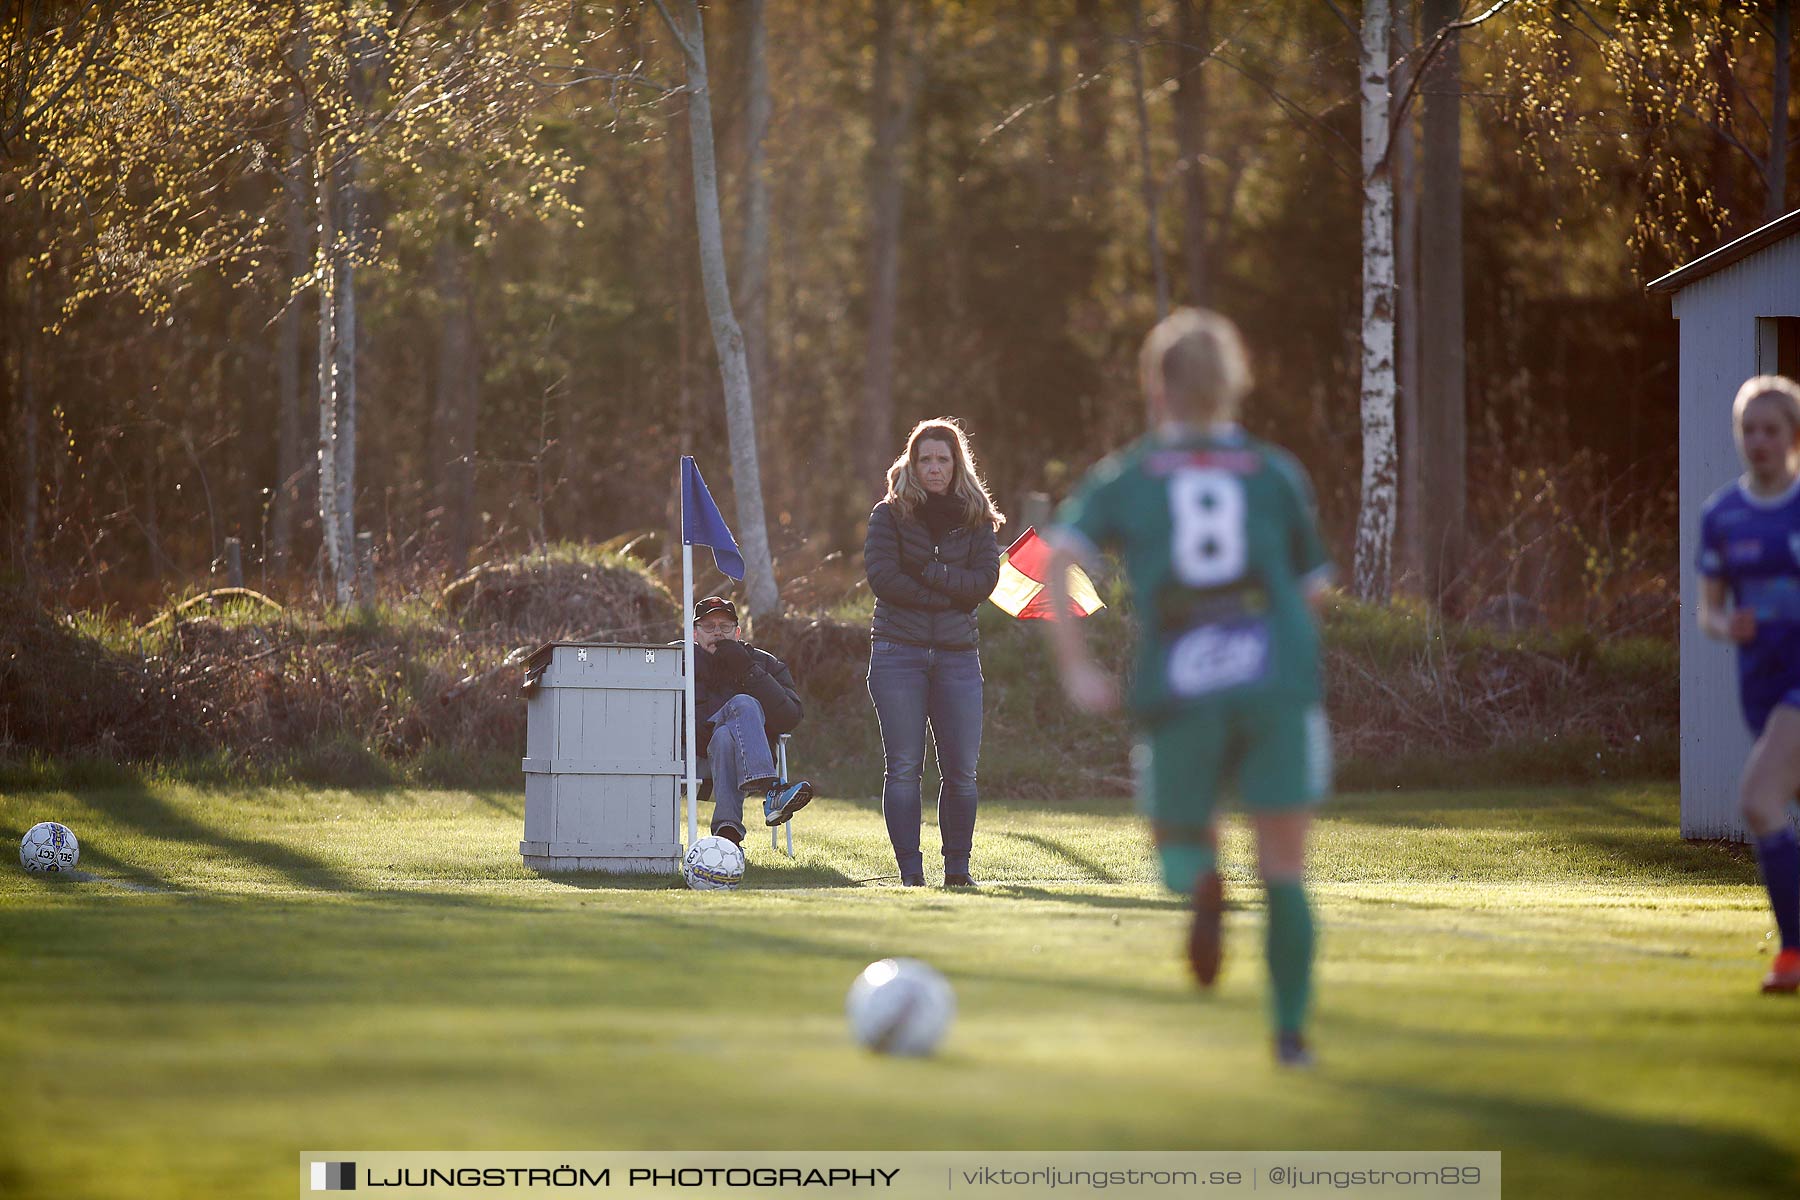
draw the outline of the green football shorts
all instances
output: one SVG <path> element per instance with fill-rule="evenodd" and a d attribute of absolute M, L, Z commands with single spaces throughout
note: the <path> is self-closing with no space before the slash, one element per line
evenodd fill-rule
<path fill-rule="evenodd" d="M 1213 823 L 1222 787 L 1234 786 L 1243 807 L 1251 814 L 1287 812 L 1318 804 L 1331 789 L 1332 764 L 1329 728 L 1321 705 L 1273 696 L 1250 696 L 1201 700 L 1143 731 L 1133 760 L 1137 768 L 1138 803 L 1162 841 L 1189 841 Z"/>

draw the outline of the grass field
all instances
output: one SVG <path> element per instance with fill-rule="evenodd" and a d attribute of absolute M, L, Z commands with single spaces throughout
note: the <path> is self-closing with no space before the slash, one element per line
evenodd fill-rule
<path fill-rule="evenodd" d="M 124 787 L 0 795 L 0 832 L 59 818 L 83 838 L 82 878 L 43 879 L 0 869 L 0 1196 L 289 1196 L 301 1149 L 1229 1148 L 1502 1150 L 1508 1197 L 1800 1195 L 1800 1001 L 1756 994 L 1770 924 L 1747 857 L 1677 840 L 1672 785 L 1346 796 L 1333 804 L 1314 839 L 1322 927 L 1316 1072 L 1296 1077 L 1271 1067 L 1264 1023 L 1260 901 L 1241 839 L 1227 849 L 1234 896 L 1221 989 L 1199 998 L 1178 963 L 1183 907 L 1154 886 L 1141 830 L 1121 804 L 983 805 L 973 894 L 897 887 L 876 805 L 825 798 L 802 813 L 793 864 L 754 844 L 746 887 L 736 894 L 694 894 L 666 882 L 534 877 L 517 865 L 522 802 L 516 792 L 253 790 L 148 782 Z M 880 1061 L 851 1047 L 842 1016 L 843 991 L 864 963 L 894 953 L 928 958 L 956 985 L 961 1013 L 943 1052 L 931 1061 Z"/>

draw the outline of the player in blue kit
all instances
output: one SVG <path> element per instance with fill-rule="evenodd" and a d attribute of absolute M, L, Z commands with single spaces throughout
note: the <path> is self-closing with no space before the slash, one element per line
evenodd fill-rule
<path fill-rule="evenodd" d="M 1755 839 L 1757 856 L 1782 945 L 1761 987 L 1766 994 L 1800 991 L 1800 847 L 1787 813 L 1800 785 L 1800 385 L 1781 376 L 1764 375 L 1746 381 L 1733 402 L 1734 431 L 1746 473 L 1717 491 L 1702 508 L 1697 568 L 1701 579 L 1698 624 L 1705 635 L 1737 644 L 1740 699 L 1745 720 L 1756 739 L 1739 785 L 1740 808 Z"/>

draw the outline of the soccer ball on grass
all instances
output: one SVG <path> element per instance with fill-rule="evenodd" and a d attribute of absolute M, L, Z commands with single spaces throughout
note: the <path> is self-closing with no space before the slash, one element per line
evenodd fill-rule
<path fill-rule="evenodd" d="M 851 986 L 846 1004 L 852 1035 L 857 1042 L 874 1052 L 903 1056 L 926 1056 L 933 1052 L 951 1024 L 955 1011 L 955 996 L 946 978 L 927 964 L 912 958 L 889 958 L 868 965 Z"/>
<path fill-rule="evenodd" d="M 20 843 L 20 860 L 25 869 L 32 872 L 54 873 L 72 870 L 79 860 L 79 844 L 72 831 L 61 823 L 47 821 L 36 824 L 26 832 Z"/>
<path fill-rule="evenodd" d="M 746 859 L 741 847 L 728 839 L 717 836 L 707 836 L 696 840 L 685 856 L 682 869 L 683 877 L 689 888 L 697 890 L 735 890 L 743 878 L 746 867 Z"/>

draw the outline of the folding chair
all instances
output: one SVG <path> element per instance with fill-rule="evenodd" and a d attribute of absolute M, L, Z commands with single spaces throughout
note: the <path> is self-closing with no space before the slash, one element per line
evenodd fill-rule
<path fill-rule="evenodd" d="M 778 736 L 776 760 L 780 780 L 784 783 L 791 782 L 788 769 L 787 749 L 791 734 L 783 733 Z M 787 837 L 786 854 L 790 859 L 794 857 L 793 842 L 793 832 L 794 818 L 790 817 L 782 827 L 770 827 L 772 849 L 780 849 L 777 838 L 779 829 L 785 828 Z"/>
<path fill-rule="evenodd" d="M 778 774 L 783 782 L 789 781 L 787 749 L 792 735 L 784 733 L 777 736 L 776 761 Z M 789 858 L 794 858 L 793 828 L 794 818 L 790 818 L 782 827 L 770 827 L 771 849 L 782 849 L 779 839 L 781 829 L 786 828 L 786 853 Z M 712 796 L 712 779 L 706 777 L 700 781 L 695 803 L 706 803 Z M 685 789 L 685 779 L 681 785 Z"/>

